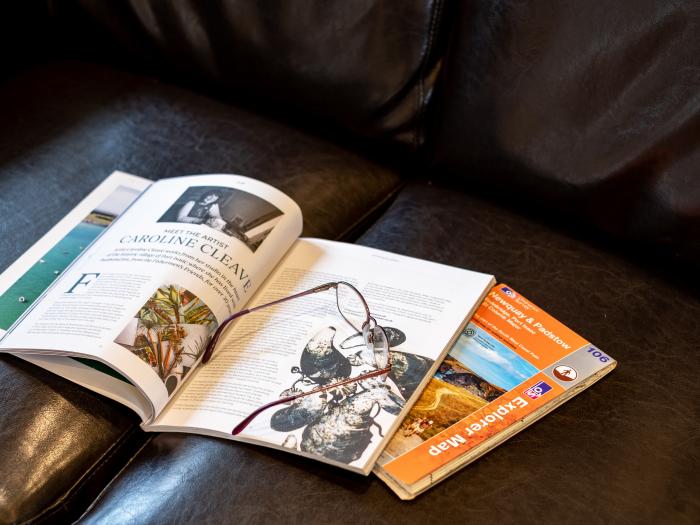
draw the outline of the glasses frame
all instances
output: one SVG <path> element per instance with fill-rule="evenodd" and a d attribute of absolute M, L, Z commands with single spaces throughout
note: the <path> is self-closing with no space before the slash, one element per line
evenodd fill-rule
<path fill-rule="evenodd" d="M 247 314 L 294 299 L 333 289 L 336 289 L 336 305 L 341 316 L 348 324 L 356 330 L 358 329 L 343 313 L 338 302 L 338 296 L 337 291 L 338 285 L 344 285 L 349 287 L 355 292 L 361 300 L 366 314 L 366 320 L 359 329 L 361 335 L 366 327 L 370 330 L 380 329 L 387 344 L 387 366 L 372 371 L 326 385 L 320 386 L 308 391 L 278 399 L 261 406 L 252 412 L 237 425 L 232 431 L 232 435 L 237 435 L 249 425 L 260 413 L 274 406 L 290 403 L 300 398 L 316 394 L 346 385 L 381 376 L 388 376 L 392 368 L 391 349 L 389 345 L 389 340 L 384 330 L 371 315 L 366 300 L 356 287 L 344 281 L 337 281 L 323 284 L 302 292 L 251 308 L 242 310 L 230 316 L 223 320 L 209 341 L 202 358 L 202 365 L 210 361 L 215 347 L 222 333 L 231 322 Z"/>

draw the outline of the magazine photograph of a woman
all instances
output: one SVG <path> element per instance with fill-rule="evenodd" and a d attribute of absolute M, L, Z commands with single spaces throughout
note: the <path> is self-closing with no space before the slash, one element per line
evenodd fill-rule
<path fill-rule="evenodd" d="M 205 223 L 212 228 L 222 231 L 226 225 L 226 221 L 222 218 L 217 202 L 220 198 L 220 194 L 215 191 L 208 191 L 201 196 L 198 200 L 188 200 L 179 210 L 177 216 L 177 222 L 186 223 L 201 224 Z"/>
<path fill-rule="evenodd" d="M 272 204 L 257 196 L 237 189 L 212 186 L 192 186 L 187 189 L 157 222 L 174 222 L 201 225 L 211 228 L 243 242 L 251 251 L 255 252 L 282 217 L 282 212 Z"/>

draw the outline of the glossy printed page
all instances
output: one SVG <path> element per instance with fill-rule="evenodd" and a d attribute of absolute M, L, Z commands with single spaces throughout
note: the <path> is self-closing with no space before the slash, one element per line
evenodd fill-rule
<path fill-rule="evenodd" d="M 118 171 L 113 173 L 91 192 L 50 230 L 35 243 L 12 264 L 0 274 L 0 336 L 8 329 L 58 277 L 118 216 L 122 214 L 135 199 L 152 184 L 150 180 Z"/>
<path fill-rule="evenodd" d="M 258 306 L 330 282 L 345 281 L 356 287 L 367 301 L 372 317 L 385 329 L 391 349 L 392 369 L 387 379 L 372 378 L 301 398 L 262 412 L 240 435 L 241 439 L 281 448 L 367 474 L 385 441 L 451 342 L 491 284 L 491 276 L 349 244 L 303 238 L 297 242 L 251 302 Z M 379 366 L 357 329 L 340 314 L 336 292 L 333 288 L 244 315 L 227 330 L 208 364 L 197 369 L 191 379 L 166 408 L 150 429 L 206 433 L 230 438 L 232 429 L 254 410 L 281 397 L 303 393 L 371 372 Z"/>
<path fill-rule="evenodd" d="M 5 351 L 94 358 L 105 363 L 129 379 L 153 404 L 154 412 L 158 413 L 199 362 L 207 341 L 222 319 L 243 307 L 300 233 L 302 221 L 299 207 L 284 194 L 262 182 L 236 175 L 203 175 L 162 180 L 154 184 L 134 202 L 25 314 L 0 343 Z"/>
<path fill-rule="evenodd" d="M 0 336 L 24 313 L 75 259 L 120 215 L 124 212 L 154 181 L 122 172 L 116 171 L 108 177 L 8 268 L 0 274 Z M 136 388 L 123 378 L 119 377 L 99 362 L 83 359 L 79 360 L 62 356 L 48 356 L 33 354 L 19 354 L 18 357 L 117 401 L 133 409 L 143 419 L 147 419 L 152 409 L 150 404 Z"/>

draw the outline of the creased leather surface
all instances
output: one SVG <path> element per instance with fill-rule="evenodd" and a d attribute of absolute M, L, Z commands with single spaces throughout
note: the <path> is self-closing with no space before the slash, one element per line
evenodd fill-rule
<path fill-rule="evenodd" d="M 88 64 L 62 63 L 30 70 L 0 85 L 0 251 L 0 269 L 4 269 L 114 169 L 120 169 L 153 178 L 198 173 L 232 172 L 255 177 L 273 184 L 296 200 L 304 211 L 304 234 L 334 239 L 357 225 L 358 221 L 398 186 L 398 175 L 334 145 L 251 114 L 151 80 Z M 118 438 L 138 423 L 129 411 L 33 367 L 0 356 L 0 438 L 4 452 L 0 454 L 0 523 L 34 517 L 66 495 L 83 474 L 94 474 L 89 484 L 99 490 L 114 472 L 93 463 L 108 452 Z M 88 504 L 71 499 L 65 503 L 68 510 Z M 130 456 L 124 452 L 115 458 L 123 464 Z"/>
<path fill-rule="evenodd" d="M 58 26 L 66 28 L 60 39 L 73 41 L 79 52 L 84 52 L 85 42 L 109 48 L 118 56 L 129 56 L 132 62 L 195 77 L 239 95 L 254 98 L 258 104 L 273 104 L 306 120 L 312 115 L 364 135 L 415 145 L 421 141 L 421 119 L 431 94 L 444 49 L 436 43 L 441 19 L 441 0 L 407 0 L 398 2 L 381 0 L 319 0 L 289 1 L 224 0 L 203 2 L 160 0 L 145 0 L 126 2 L 104 2 L 97 0 L 55 0 L 52 5 Z"/>
<path fill-rule="evenodd" d="M 29 519 L 64 516 L 67 507 L 85 508 L 90 500 L 99 493 L 99 488 L 116 473 L 139 443 L 145 441 L 145 436 L 133 435 L 139 420 L 131 411 L 120 405 L 11 356 L 1 355 L 0 360 L 0 438 L 2 445 L 0 460 L 0 523 L 19 523 Z M 68 491 L 77 483 L 84 484 L 82 496 L 87 501 L 75 502 L 75 492 Z"/>
<path fill-rule="evenodd" d="M 619 360 L 618 370 L 510 441 L 414 501 L 401 503 L 376 477 L 365 478 L 278 452 L 203 437 L 168 434 L 157 435 L 134 459 L 83 518 L 82 523 L 311 523 L 433 523 L 437 520 L 500 523 L 697 523 L 700 517 L 697 488 L 699 461 L 698 428 L 700 389 L 697 383 L 700 304 L 696 297 L 599 248 L 491 204 L 452 191 L 417 184 L 404 190 L 387 214 L 360 239 L 361 244 L 494 273 Z"/>
<path fill-rule="evenodd" d="M 700 262 L 700 100 L 700 8 L 694 0 L 674 2 L 634 1 L 595 3 L 566 0 L 531 2 L 481 0 L 457 3 L 460 8 L 445 69 L 445 88 L 434 142 L 438 162 L 453 180 L 482 185 L 538 206 L 551 206 L 621 237 L 635 239 L 697 266 Z"/>
<path fill-rule="evenodd" d="M 4 116 L 0 132 L 0 228 L 0 268 L 4 268 L 112 171 L 118 169 L 154 179 L 200 173 L 234 173 L 254 177 L 269 183 L 291 196 L 300 206 L 304 214 L 304 234 L 332 239 L 355 227 L 358 221 L 400 184 L 397 173 L 332 144 L 247 112 L 150 79 L 99 66 L 69 62 L 40 67 L 21 74 L 0 86 L 0 113 Z"/>

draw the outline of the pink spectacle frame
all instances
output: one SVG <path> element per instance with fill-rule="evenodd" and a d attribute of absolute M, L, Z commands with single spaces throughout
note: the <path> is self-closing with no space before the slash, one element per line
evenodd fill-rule
<path fill-rule="evenodd" d="M 278 399 L 262 406 L 252 412 L 232 430 L 232 434 L 237 435 L 242 431 L 262 412 L 272 407 L 293 402 L 297 399 L 368 379 L 381 376 L 386 376 L 390 373 L 392 366 L 388 340 L 386 333 L 371 316 L 366 301 L 360 292 L 352 285 L 343 281 L 338 281 L 324 284 L 296 294 L 248 309 L 241 310 L 222 321 L 207 345 L 201 363 L 206 364 L 211 358 L 214 349 L 223 331 L 232 321 L 257 310 L 316 293 L 333 289 L 336 291 L 336 304 L 341 315 L 348 324 L 363 336 L 365 344 L 374 357 L 375 370 L 355 377 L 343 379 L 334 383 L 320 386 L 309 391 Z"/>

